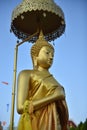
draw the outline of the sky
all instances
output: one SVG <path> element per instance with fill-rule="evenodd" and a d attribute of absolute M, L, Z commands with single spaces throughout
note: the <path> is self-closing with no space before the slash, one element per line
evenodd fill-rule
<path fill-rule="evenodd" d="M 61 7 L 63 11 L 65 16 L 66 26 L 65 33 L 54 41 L 55 47 L 54 45 L 55 50 L 54 61 L 52 67 L 51 66 L 50 71 L 54 76 L 58 82 L 64 86 L 66 95 L 66 99 L 69 111 L 69 119 L 72 120 L 77 124 L 78 124 L 82 121 L 83 123 L 87 117 L 87 65 L 87 13 L 87 1 L 85 0 L 55 0 L 56 4 L 57 4 Z M 14 50 L 18 39 L 17 38 L 13 33 L 10 33 L 11 18 L 13 9 L 22 1 L 20 0 L 4 0 L 0 2 L 0 14 L 1 12 L 0 19 L 0 121 L 4 122 L 5 120 L 6 124 L 5 127 L 9 126 L 10 121 L 11 111 L 12 89 L 13 79 L 13 75 L 14 55 Z M 32 63 L 30 55 L 30 49 L 32 45 L 32 44 L 27 42 L 20 46 L 19 45 L 18 54 L 17 72 L 17 76 L 20 71 L 24 69 L 32 69 Z M 20 114 L 19 116 L 17 113 L 16 108 L 16 101 L 15 104 L 15 109 L 14 124 L 16 127 L 18 122 Z M 8 82 L 8 85 L 7 85 L 1 82 L 3 81 Z"/>

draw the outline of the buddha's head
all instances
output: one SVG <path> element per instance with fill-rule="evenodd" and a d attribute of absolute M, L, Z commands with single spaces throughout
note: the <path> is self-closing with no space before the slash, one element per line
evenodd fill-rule
<path fill-rule="evenodd" d="M 40 57 L 44 58 L 41 56 L 42 55 L 44 54 L 42 54 L 44 50 L 45 51 L 48 51 L 47 54 L 49 51 L 50 49 L 51 53 L 51 57 L 53 58 L 54 48 L 52 45 L 45 40 L 42 32 L 41 31 L 38 39 L 34 44 L 31 49 L 31 54 L 34 70 L 37 66 L 37 60 L 36 60 L 40 53 L 40 56 Z M 43 60 L 45 59 L 41 59 Z M 42 48 L 43 48 L 43 49 L 42 50 Z M 41 51 L 42 51 L 42 52 L 41 52 Z"/>

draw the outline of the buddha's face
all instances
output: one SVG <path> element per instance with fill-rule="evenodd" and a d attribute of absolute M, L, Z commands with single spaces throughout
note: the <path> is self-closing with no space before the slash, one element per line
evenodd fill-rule
<path fill-rule="evenodd" d="M 42 68 L 46 69 L 50 68 L 53 62 L 54 52 L 54 51 L 51 47 L 47 46 L 43 46 L 40 51 L 37 58 L 37 65 L 38 67 L 42 67 Z"/>

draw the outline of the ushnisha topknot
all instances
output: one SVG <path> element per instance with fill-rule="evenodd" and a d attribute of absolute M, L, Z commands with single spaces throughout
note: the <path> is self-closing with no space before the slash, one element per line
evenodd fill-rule
<path fill-rule="evenodd" d="M 40 31 L 40 33 L 39 37 L 32 47 L 31 48 L 31 56 L 33 61 L 33 58 L 38 56 L 40 49 L 44 46 L 48 46 L 54 50 L 54 47 L 49 43 L 45 40 L 44 36 L 42 31 Z"/>

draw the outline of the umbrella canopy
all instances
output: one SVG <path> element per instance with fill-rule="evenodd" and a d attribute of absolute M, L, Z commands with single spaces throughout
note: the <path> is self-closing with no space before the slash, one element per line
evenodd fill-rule
<path fill-rule="evenodd" d="M 22 39 L 22 40 L 26 38 L 34 33 L 39 29 L 40 30 L 42 30 L 46 40 L 49 41 L 55 40 L 56 38 L 61 36 L 64 33 L 65 29 L 65 23 L 64 14 L 61 8 L 57 5 L 56 4 L 53 0 L 24 0 L 13 10 L 12 14 L 11 29 L 13 32 L 18 38 L 18 39 Z M 38 36 L 38 33 L 37 35 L 30 39 L 29 41 L 33 43 L 34 42 L 37 40 Z"/>

